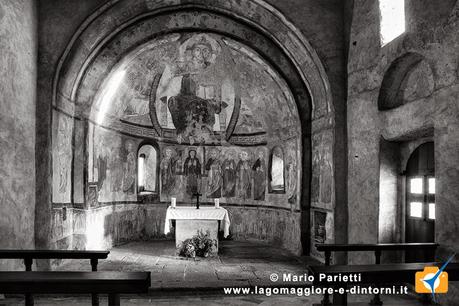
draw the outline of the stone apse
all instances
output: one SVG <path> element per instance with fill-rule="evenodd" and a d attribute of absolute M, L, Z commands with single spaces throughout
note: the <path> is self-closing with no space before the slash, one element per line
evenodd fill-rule
<path fill-rule="evenodd" d="M 204 204 L 213 204 L 215 197 L 230 212 L 231 237 L 236 240 L 254 239 L 274 244 L 298 254 L 314 254 L 314 242 L 335 242 L 335 171 L 334 167 L 335 121 L 328 78 L 318 57 L 301 33 L 270 5 L 259 2 L 217 1 L 210 8 L 202 0 L 179 6 L 173 1 L 112 1 L 91 14 L 74 35 L 61 58 L 55 73 L 52 108 L 51 180 L 48 187 L 52 192 L 52 200 L 43 202 L 40 219 L 44 227 L 38 234 L 42 243 L 51 247 L 79 249 L 107 248 L 127 240 L 165 238 L 163 232 L 166 209 L 172 197 L 185 204 L 195 203 L 193 194 L 198 191 Z"/>

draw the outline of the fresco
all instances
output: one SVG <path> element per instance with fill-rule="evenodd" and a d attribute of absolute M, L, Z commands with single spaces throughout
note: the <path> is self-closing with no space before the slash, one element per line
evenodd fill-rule
<path fill-rule="evenodd" d="M 54 147 L 53 154 L 53 202 L 62 203 L 66 203 L 70 202 L 71 192 L 71 178 L 72 156 L 72 143 L 73 119 L 61 113 L 55 112 L 54 117 L 58 119 L 53 122 L 58 126 L 53 129 L 54 133 L 53 142 Z"/>
<path fill-rule="evenodd" d="M 298 139 L 289 139 L 285 145 L 286 149 L 285 170 L 285 175 L 286 191 L 287 197 L 290 203 L 297 203 L 297 186 L 299 170 L 298 165 L 298 160 L 300 155 L 299 150 Z"/>
<path fill-rule="evenodd" d="M 332 136 L 330 132 L 326 131 L 325 132 L 317 134 L 313 137 L 312 144 L 313 149 L 312 156 L 312 169 L 311 192 L 311 202 L 316 203 L 328 204 L 331 203 L 333 190 L 332 186 L 333 180 L 331 148 L 332 140 Z"/>
<path fill-rule="evenodd" d="M 93 142 L 92 167 L 89 172 L 90 177 L 97 183 L 98 197 L 98 202 L 105 202 L 129 200 L 136 200 L 137 155 L 138 141 L 103 128 L 95 127 L 92 142 Z"/>
<path fill-rule="evenodd" d="M 274 129 L 280 130 L 287 127 L 298 129 L 299 125 L 296 106 L 291 93 L 285 81 L 254 51 L 228 38 L 212 33 L 174 33 L 155 39 L 140 47 L 120 63 L 117 69 L 125 70 L 125 76 L 111 102 L 106 116 L 135 125 L 153 129 L 161 136 L 180 144 L 188 144 L 193 145 L 223 143 L 233 134 L 244 135 L 267 133 Z M 117 75 L 112 71 L 111 75 Z"/>
<path fill-rule="evenodd" d="M 265 153 L 263 149 L 259 149 L 257 152 L 257 159 L 252 167 L 254 184 L 254 200 L 265 200 L 265 194 L 267 182 L 267 166 L 265 158 Z"/>
<path fill-rule="evenodd" d="M 298 146 L 296 140 L 300 134 L 300 127 L 297 108 L 289 87 L 276 71 L 256 52 L 231 39 L 214 33 L 201 32 L 171 33 L 151 40 L 133 50 L 110 72 L 110 76 L 122 76 L 119 86 L 112 89 L 109 103 L 97 106 L 98 102 L 107 100 L 95 98 L 94 111 L 90 114 L 96 118 L 101 109 L 109 120 L 94 121 L 108 128 L 97 127 L 89 131 L 91 141 L 88 146 L 90 158 L 88 175 L 90 183 L 98 184 L 98 201 L 125 201 L 136 200 L 137 156 L 138 144 L 147 138 L 156 141 L 159 147 L 155 172 L 153 166 L 145 175 L 145 186 L 156 187 L 162 202 L 169 202 L 172 196 L 179 202 L 194 202 L 195 194 L 200 193 L 202 202 L 212 203 L 215 198 L 220 198 L 223 203 L 281 206 L 285 208 L 297 207 L 299 190 L 297 184 L 299 175 Z M 98 95 L 107 92 L 107 88 L 100 88 Z M 139 138 L 132 138 L 123 134 L 135 134 Z M 107 79 L 104 84 L 114 83 Z"/>
<path fill-rule="evenodd" d="M 201 193 L 204 201 L 211 201 L 215 198 L 224 198 L 234 200 L 264 200 L 267 187 L 266 161 L 267 149 L 262 148 L 219 147 L 165 146 L 161 164 L 161 201 L 169 201 L 171 196 L 176 197 L 178 201 L 190 201 L 196 192 Z"/>

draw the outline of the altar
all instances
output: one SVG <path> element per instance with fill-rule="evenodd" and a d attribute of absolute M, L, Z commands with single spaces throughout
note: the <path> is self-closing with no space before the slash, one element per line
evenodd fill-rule
<path fill-rule="evenodd" d="M 206 207 L 201 206 L 198 210 L 195 206 L 179 206 L 175 207 L 168 207 L 166 215 L 164 233 L 167 234 L 170 232 L 171 224 L 171 220 L 176 220 L 175 237 L 177 249 L 181 247 L 183 241 L 196 235 L 200 230 L 204 233 L 208 232 L 211 239 L 215 239 L 217 242 L 217 246 L 216 253 L 218 250 L 218 237 L 219 223 L 220 223 L 225 239 L 229 234 L 229 230 L 230 222 L 228 212 L 226 209 L 219 207 L 217 208 L 213 206 Z"/>

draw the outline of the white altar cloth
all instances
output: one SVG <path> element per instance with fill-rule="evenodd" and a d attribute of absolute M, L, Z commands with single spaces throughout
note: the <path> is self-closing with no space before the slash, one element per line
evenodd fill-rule
<path fill-rule="evenodd" d="M 164 233 L 167 234 L 170 232 L 170 221 L 173 220 L 220 220 L 223 228 L 225 239 L 229 234 L 229 230 L 230 222 L 228 212 L 226 209 L 219 207 L 220 208 L 210 207 L 200 207 L 200 209 L 196 209 L 196 207 L 186 207 L 184 206 L 180 207 L 178 206 L 174 208 L 168 207 L 166 215 Z"/>

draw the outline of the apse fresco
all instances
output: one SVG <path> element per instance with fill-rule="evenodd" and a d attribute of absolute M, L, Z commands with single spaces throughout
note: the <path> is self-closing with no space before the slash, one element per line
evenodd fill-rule
<path fill-rule="evenodd" d="M 154 40 L 135 51 L 116 68 L 125 70 L 125 76 L 111 102 L 106 116 L 117 118 L 125 123 L 152 129 L 161 137 L 167 138 L 179 144 L 188 144 L 192 145 L 224 143 L 233 135 L 246 135 L 266 133 L 288 127 L 299 130 L 297 109 L 287 84 L 278 75 L 262 58 L 253 51 L 230 39 L 216 34 L 204 33 L 176 33 Z"/>
<path fill-rule="evenodd" d="M 170 201 L 170 197 L 175 197 L 179 201 L 194 201 L 196 192 L 200 192 L 202 200 L 212 202 L 216 198 L 220 198 L 224 202 L 253 202 L 264 200 L 267 193 L 267 160 L 268 152 L 267 148 L 252 148 L 207 146 L 203 147 L 181 146 L 168 146 L 163 149 L 161 164 L 161 201 Z"/>
<path fill-rule="evenodd" d="M 299 189 L 297 185 L 300 170 L 298 158 L 300 127 L 295 101 L 285 81 L 254 51 L 226 37 L 211 33 L 176 33 L 166 35 L 148 42 L 134 50 L 122 60 L 110 74 L 95 99 L 89 132 L 89 182 L 97 186 L 98 202 L 137 201 L 137 190 L 152 191 L 158 195 L 161 202 L 170 202 L 172 197 L 183 203 L 194 203 L 196 194 L 200 193 L 200 200 L 210 204 L 218 197 L 222 203 L 262 205 L 297 208 Z M 157 162 L 138 177 L 138 144 L 152 141 L 157 149 Z M 239 141 L 232 143 L 232 136 Z M 136 186 L 139 178 L 141 187 Z"/>

